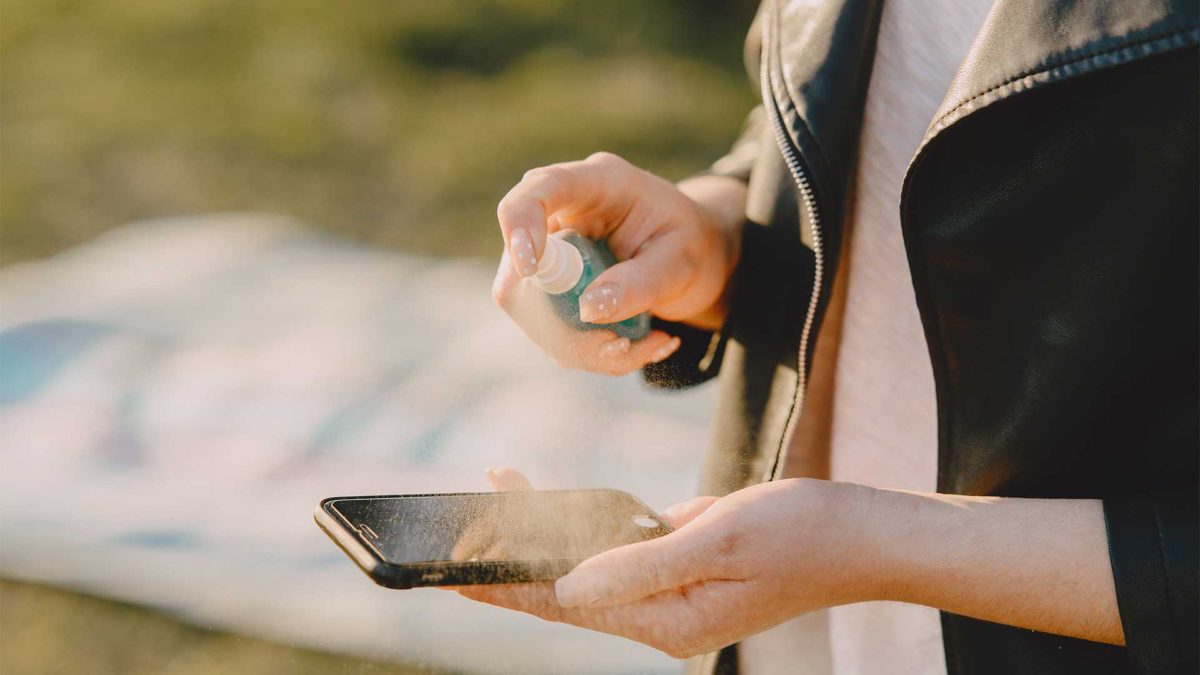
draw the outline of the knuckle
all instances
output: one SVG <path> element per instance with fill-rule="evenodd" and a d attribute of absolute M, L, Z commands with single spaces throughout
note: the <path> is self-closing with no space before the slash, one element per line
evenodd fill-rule
<path fill-rule="evenodd" d="M 598 166 L 612 168 L 623 168 L 630 165 L 625 159 L 614 153 L 606 151 L 602 151 L 590 154 L 585 161 Z"/>
<path fill-rule="evenodd" d="M 540 167 L 526 171 L 521 182 L 532 184 L 539 184 L 544 185 L 557 183 L 562 179 L 565 171 L 561 166 L 555 165 Z"/>
<path fill-rule="evenodd" d="M 515 213 L 515 202 L 510 193 L 500 200 L 497 206 L 496 212 L 497 218 L 501 223 L 511 220 Z"/>
<path fill-rule="evenodd" d="M 547 167 L 537 167 L 525 171 L 522 177 L 522 182 L 526 182 L 535 180 L 545 172 Z"/>

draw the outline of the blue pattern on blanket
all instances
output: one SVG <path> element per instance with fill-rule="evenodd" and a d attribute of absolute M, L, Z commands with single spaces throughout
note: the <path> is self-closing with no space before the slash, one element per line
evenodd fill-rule
<path fill-rule="evenodd" d="M 0 360 L 3 364 L 3 376 L 0 380 L 0 405 L 11 405 L 36 395 L 38 391 L 60 374 L 89 349 L 114 331 L 110 327 L 80 321 L 59 320 L 31 323 L 0 332 Z"/>

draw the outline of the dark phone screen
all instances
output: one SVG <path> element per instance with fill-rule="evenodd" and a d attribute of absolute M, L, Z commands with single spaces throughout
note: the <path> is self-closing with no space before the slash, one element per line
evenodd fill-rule
<path fill-rule="evenodd" d="M 553 559 L 582 559 L 611 548 L 661 536 L 671 531 L 643 505 L 625 493 L 603 490 L 558 491 L 349 498 L 335 500 L 330 505 L 389 562 L 400 565 L 444 561 L 531 561 Z"/>

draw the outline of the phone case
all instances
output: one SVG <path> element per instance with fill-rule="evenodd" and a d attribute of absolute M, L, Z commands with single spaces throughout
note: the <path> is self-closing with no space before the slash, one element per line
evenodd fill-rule
<path fill-rule="evenodd" d="M 406 589 L 419 587 L 517 583 L 554 580 L 564 575 L 586 558 L 570 558 L 523 561 L 478 561 L 444 562 L 398 565 L 385 560 L 373 547 L 364 541 L 362 533 L 331 507 L 333 502 L 346 499 L 378 499 L 404 497 L 452 496 L 492 494 L 487 493 L 437 493 L 431 494 L 331 497 L 322 500 L 314 512 L 314 518 L 318 526 L 377 584 L 391 589 Z M 673 530 L 660 516 L 633 495 L 619 490 L 603 490 L 621 494 L 645 508 L 644 512 L 659 523 L 662 535 Z"/>

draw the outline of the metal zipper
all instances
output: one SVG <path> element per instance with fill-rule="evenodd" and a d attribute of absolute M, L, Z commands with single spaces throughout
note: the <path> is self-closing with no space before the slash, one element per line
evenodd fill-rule
<path fill-rule="evenodd" d="M 778 146 L 800 193 L 810 225 L 814 258 L 814 282 L 801 334 L 797 358 L 798 383 L 793 404 L 768 481 L 780 479 L 785 464 L 782 460 L 785 452 L 784 443 L 791 437 L 793 428 L 798 421 L 803 408 L 807 379 L 806 365 L 808 360 L 809 344 L 821 291 L 824 273 L 823 244 L 819 212 L 813 190 L 797 152 L 785 128 L 781 112 L 775 101 L 770 73 L 771 53 L 774 32 L 778 27 L 777 3 L 773 3 L 771 20 L 764 23 L 760 82 L 765 111 L 769 114 Z"/>

